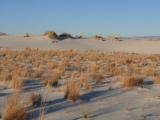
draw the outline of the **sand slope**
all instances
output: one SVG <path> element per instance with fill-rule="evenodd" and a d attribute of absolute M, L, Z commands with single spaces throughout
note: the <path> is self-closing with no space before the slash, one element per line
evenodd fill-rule
<path fill-rule="evenodd" d="M 160 87 L 155 85 L 147 85 L 143 87 L 145 88 L 134 88 L 129 90 L 121 89 L 115 85 L 106 84 L 100 85 L 96 85 L 92 91 L 84 92 L 86 93 L 82 94 L 78 101 L 74 102 L 69 101 L 63 99 L 63 92 L 56 92 L 54 89 L 50 90 L 46 89 L 48 88 L 40 87 L 39 81 L 32 81 L 32 85 L 31 83 L 25 86 L 22 93 L 25 96 L 34 91 L 35 92 L 43 92 L 43 95 L 45 99 L 46 100 L 44 105 L 45 107 L 45 119 L 48 120 L 61 120 L 83 120 L 83 117 L 84 113 L 88 114 L 89 118 L 89 120 L 159 120 L 160 118 L 159 110 L 160 104 L 160 99 L 159 95 Z M 1 91 L 0 92 L 0 111 L 2 114 L 2 109 L 4 106 L 5 100 L 7 96 L 11 93 L 7 90 L 0 87 Z M 32 116 L 33 119 L 37 117 L 40 109 L 40 107 L 36 107 L 29 111 L 29 116 Z M 109 90 L 110 85 L 112 88 L 112 90 Z M 110 79 L 106 79 L 107 82 Z"/>

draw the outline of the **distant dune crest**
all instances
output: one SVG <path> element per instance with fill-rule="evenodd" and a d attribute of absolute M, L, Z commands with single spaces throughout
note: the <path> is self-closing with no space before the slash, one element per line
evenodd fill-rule
<path fill-rule="evenodd" d="M 6 36 L 8 34 L 1 32 L 0 31 L 0 36 Z"/>

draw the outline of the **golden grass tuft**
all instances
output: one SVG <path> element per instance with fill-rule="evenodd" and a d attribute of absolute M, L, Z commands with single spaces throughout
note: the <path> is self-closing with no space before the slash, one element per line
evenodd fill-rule
<path fill-rule="evenodd" d="M 92 63 L 91 65 L 90 63 L 89 69 L 88 67 L 89 73 L 91 76 L 97 73 L 98 71 L 98 65 L 96 63 Z"/>
<path fill-rule="evenodd" d="M 25 107 L 24 103 L 21 102 L 19 96 L 17 95 L 12 95 L 14 96 L 9 96 L 6 101 L 6 102 L 3 114 L 3 120 L 26 120 L 27 113 L 27 109 Z"/>
<path fill-rule="evenodd" d="M 155 76 L 153 82 L 155 84 L 160 84 L 160 76 Z"/>
<path fill-rule="evenodd" d="M 40 68 L 35 68 L 34 71 L 34 77 L 36 78 L 40 78 L 41 77 L 43 72 L 42 71 Z"/>
<path fill-rule="evenodd" d="M 102 82 L 103 78 L 104 80 L 103 73 L 99 71 L 99 66 L 96 64 L 91 64 L 89 68 L 89 74 L 92 80 L 95 80 L 97 84 Z"/>
<path fill-rule="evenodd" d="M 156 74 L 156 66 L 150 65 L 152 66 L 147 66 L 144 70 L 144 74 L 148 76 L 156 76 L 157 72 Z"/>
<path fill-rule="evenodd" d="M 89 83 L 89 77 L 88 77 L 85 75 L 80 75 L 80 78 L 79 78 L 82 89 L 83 87 L 85 90 L 89 90 L 92 89 L 91 83 Z"/>
<path fill-rule="evenodd" d="M 123 78 L 123 82 L 122 80 L 123 84 L 123 87 L 126 88 L 138 86 L 142 87 L 144 83 L 144 78 L 140 76 L 136 75 L 132 75 L 134 76 L 124 76 Z"/>
<path fill-rule="evenodd" d="M 54 87 L 58 86 L 58 81 L 61 77 L 61 74 L 57 71 L 49 71 L 46 75 L 43 81 L 43 83 L 45 86 Z"/>
<path fill-rule="evenodd" d="M 67 84 L 67 88 L 65 92 L 64 98 L 70 100 L 72 100 L 74 102 L 77 100 L 80 95 L 80 83 L 78 81 L 74 80 L 69 80 Z"/>
<path fill-rule="evenodd" d="M 29 96 L 29 101 L 31 104 L 31 106 L 35 106 L 38 107 L 42 104 L 43 100 L 43 98 L 41 94 L 31 93 Z"/>
<path fill-rule="evenodd" d="M 102 74 L 100 73 L 97 73 L 91 77 L 96 81 L 97 84 L 102 83 L 102 81 L 104 78 Z"/>
<path fill-rule="evenodd" d="M 20 91 L 21 90 L 23 86 L 24 80 L 19 78 L 16 76 L 17 77 L 13 77 L 10 83 L 10 88 L 16 91 Z"/>

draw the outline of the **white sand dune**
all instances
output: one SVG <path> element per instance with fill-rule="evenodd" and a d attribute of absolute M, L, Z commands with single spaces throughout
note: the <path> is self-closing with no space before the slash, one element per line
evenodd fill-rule
<path fill-rule="evenodd" d="M 67 49 L 72 49 L 80 51 L 89 50 L 99 50 L 104 52 L 108 51 L 117 52 L 124 52 L 143 53 L 152 53 L 156 54 L 160 53 L 160 40 L 148 40 L 143 39 L 139 40 L 129 39 L 128 40 L 126 39 L 122 41 L 115 41 L 109 40 L 103 41 L 95 40 L 94 38 L 80 39 L 68 39 L 54 43 L 49 39 L 43 36 L 37 36 L 26 38 L 22 36 L 0 36 L 0 47 L 7 47 L 13 49 L 18 49 L 31 47 L 30 48 L 50 49 L 58 49 L 62 50 Z"/>
<path fill-rule="evenodd" d="M 160 86 L 156 85 L 146 85 L 142 88 L 138 87 L 132 89 L 126 90 L 120 87 L 120 84 L 112 84 L 112 78 L 106 78 L 103 83 L 105 84 L 95 85 L 91 91 L 86 92 L 82 92 L 81 97 L 74 103 L 70 101 L 63 99 L 64 93 L 56 90 L 56 89 L 49 90 L 39 85 L 41 81 L 33 80 L 27 85 L 23 87 L 22 95 L 26 96 L 32 92 L 38 92 L 42 93 L 45 100 L 45 120 L 83 120 L 84 113 L 88 114 L 90 120 L 160 120 L 160 114 L 159 110 L 160 106 L 160 97 L 159 93 L 160 89 Z M 122 41 L 114 41 L 107 39 L 104 41 L 98 41 L 93 38 L 83 39 L 69 39 L 61 41 L 54 43 L 51 40 L 41 36 L 37 36 L 33 37 L 25 38 L 22 36 L 0 36 L 0 47 L 5 47 L 13 49 L 33 48 L 46 49 L 60 49 L 58 50 L 72 49 L 80 51 L 89 50 L 99 50 L 103 52 L 111 51 L 120 52 L 148 53 L 160 53 L 160 41 L 156 40 L 149 41 L 144 39 L 140 40 L 128 40 L 126 39 Z M 2 86 L 0 86 L 0 117 L 3 112 L 5 102 L 7 95 L 13 93 L 8 89 L 6 89 Z M 36 115 L 40 110 L 39 106 L 38 108 L 34 108 L 28 112 L 29 116 L 36 117 Z"/>

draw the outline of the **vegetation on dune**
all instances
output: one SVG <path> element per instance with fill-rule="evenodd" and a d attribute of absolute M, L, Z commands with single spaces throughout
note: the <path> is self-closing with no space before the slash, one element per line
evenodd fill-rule
<path fill-rule="evenodd" d="M 58 38 L 58 39 L 62 40 L 71 38 L 75 38 L 70 34 L 68 33 L 63 33 L 59 35 Z"/>
<path fill-rule="evenodd" d="M 17 51 L 8 49 L 0 50 L 0 84 L 4 85 L 7 88 L 18 91 L 23 90 L 23 88 L 28 81 L 29 80 L 33 80 L 38 81 L 41 87 L 44 86 L 51 88 L 51 90 L 59 90 L 64 93 L 63 98 L 74 102 L 79 99 L 80 95 L 89 90 L 91 91 L 96 86 L 107 85 L 114 81 L 113 79 L 117 77 L 117 81 L 119 80 L 122 86 L 120 87 L 124 88 L 143 87 L 144 85 L 144 77 L 149 77 L 153 78 L 153 83 L 158 84 L 160 83 L 159 77 L 160 75 L 159 64 L 160 55 L 149 55 L 126 53 L 110 53 L 108 52 L 104 53 L 96 51 L 91 51 L 79 52 L 72 50 L 66 50 L 62 51 L 56 50 L 48 50 L 32 49 L 28 48 L 26 49 Z M 13 120 L 10 118 L 14 118 L 16 120 L 21 120 L 25 119 L 28 109 L 26 109 L 26 105 L 20 102 L 19 97 L 15 98 L 16 97 L 8 99 L 7 100 L 4 108 L 3 117 L 4 120 Z M 28 98 L 29 105 L 33 107 L 40 107 L 43 102 L 43 97 L 41 93 L 31 93 Z M 87 115 L 84 115 L 84 118 L 87 118 Z M 23 111 L 20 113 L 17 111 Z M 12 101 L 9 100 L 12 99 Z"/>
<path fill-rule="evenodd" d="M 42 35 L 46 36 L 51 39 L 57 39 L 58 38 L 58 34 L 57 36 L 56 32 L 52 31 L 48 31 L 46 32 Z"/>
<path fill-rule="evenodd" d="M 31 37 L 31 36 L 29 33 L 25 33 L 27 34 L 23 37 Z"/>
<path fill-rule="evenodd" d="M 79 39 L 83 37 L 81 36 L 77 36 L 73 37 L 71 34 L 67 33 L 63 33 L 59 35 L 55 32 L 53 31 L 48 31 L 43 34 L 43 35 L 48 37 L 50 39 L 65 40 L 63 39 Z"/>
<path fill-rule="evenodd" d="M 31 106 L 36 107 L 34 106 L 39 107 L 40 107 L 43 101 L 43 98 L 41 94 L 31 93 L 29 97 L 29 101 L 31 104 Z"/>
<path fill-rule="evenodd" d="M 123 81 L 123 87 L 127 88 L 132 87 L 138 86 L 143 87 L 144 83 L 144 78 L 140 76 L 132 75 L 134 76 L 124 76 Z"/>
<path fill-rule="evenodd" d="M 2 32 L 0 32 L 0 36 L 7 36 L 7 34 Z"/>
<path fill-rule="evenodd" d="M 95 35 L 95 37 L 94 37 L 96 40 L 105 41 L 104 37 L 99 35 Z"/>
<path fill-rule="evenodd" d="M 25 105 L 21 100 L 23 100 L 17 95 L 12 95 L 14 96 L 9 96 L 6 101 L 3 114 L 3 120 L 26 120 L 27 113 L 27 109 Z"/>
<path fill-rule="evenodd" d="M 78 98 L 80 95 L 80 86 L 79 82 L 78 82 L 74 80 L 69 80 L 67 84 L 67 88 L 65 92 L 64 98 L 70 100 L 71 100 L 75 102 Z"/>

